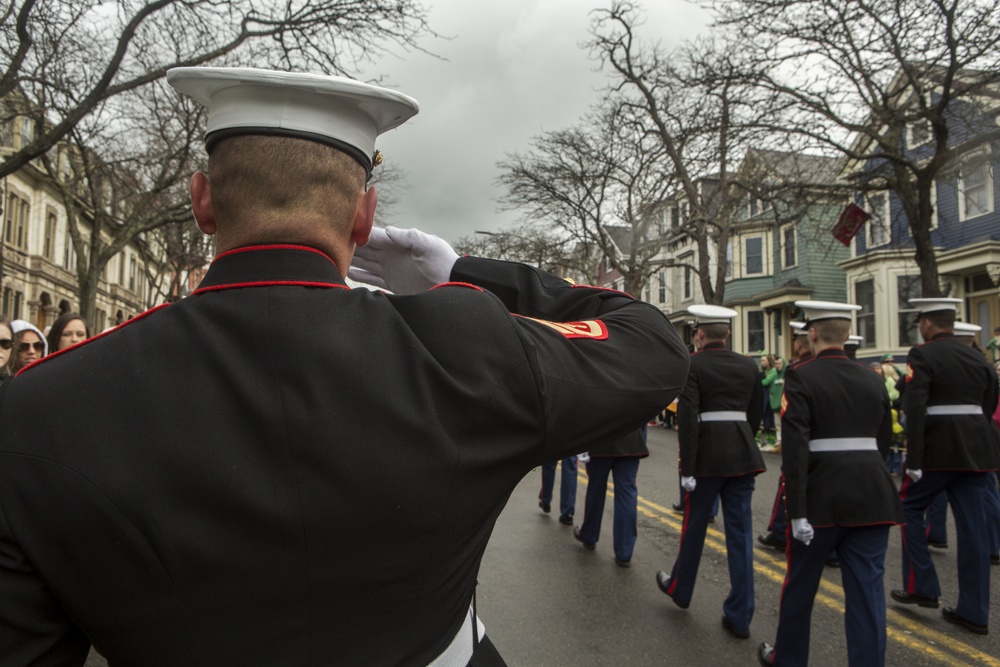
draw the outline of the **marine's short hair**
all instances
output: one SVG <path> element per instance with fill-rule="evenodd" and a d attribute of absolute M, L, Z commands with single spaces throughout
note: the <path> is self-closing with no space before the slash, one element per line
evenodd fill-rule
<path fill-rule="evenodd" d="M 294 217 L 321 216 L 347 228 L 351 224 L 358 197 L 364 191 L 366 176 L 363 167 L 352 157 L 328 145 L 303 139 L 280 136 L 242 135 L 221 140 L 210 155 L 208 172 L 211 183 L 213 207 L 217 220 L 245 225 L 279 225 Z"/>
<path fill-rule="evenodd" d="M 920 314 L 920 317 L 926 319 L 938 329 L 953 329 L 956 318 L 956 310 L 936 310 Z"/>
<path fill-rule="evenodd" d="M 850 320 L 840 319 L 825 319 L 810 324 L 809 327 L 815 329 L 820 342 L 826 345 L 833 345 L 842 346 L 849 335 L 851 326 Z"/>
<path fill-rule="evenodd" d="M 730 330 L 730 325 L 721 323 L 701 324 L 698 328 L 703 334 L 706 339 L 714 342 L 719 341 L 724 341 Z"/>

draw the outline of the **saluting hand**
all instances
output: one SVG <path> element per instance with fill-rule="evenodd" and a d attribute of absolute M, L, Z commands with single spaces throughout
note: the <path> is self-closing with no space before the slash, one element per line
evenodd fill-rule
<path fill-rule="evenodd" d="M 453 267 L 459 256 L 448 243 L 436 236 L 424 233 L 416 229 L 403 229 L 388 227 L 384 229 L 373 227 L 368 244 L 357 247 L 348 275 L 351 279 L 388 290 L 398 294 L 413 294 L 424 291 L 438 284 L 448 281 Z"/>

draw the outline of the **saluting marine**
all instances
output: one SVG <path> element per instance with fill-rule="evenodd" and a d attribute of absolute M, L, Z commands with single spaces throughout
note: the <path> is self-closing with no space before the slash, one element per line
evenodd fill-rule
<path fill-rule="evenodd" d="M 808 665 L 812 607 L 826 561 L 835 550 L 839 554 L 845 598 L 845 619 L 849 666 L 870 667 L 884 665 L 886 634 L 883 574 L 890 525 L 901 523 L 903 515 L 896 488 L 883 462 L 891 441 L 891 408 L 882 377 L 847 357 L 842 347 L 850 332 L 851 314 L 859 306 L 819 301 L 800 301 L 795 304 L 803 311 L 813 359 L 792 366 L 786 373 L 782 415 L 784 429 L 782 463 L 792 538 L 787 551 L 787 571 L 780 602 L 778 626 L 774 645 L 760 643 L 757 654 L 761 666 L 795 667 Z"/>
<path fill-rule="evenodd" d="M 946 490 L 956 523 L 959 598 L 955 608 L 943 607 L 942 618 L 978 634 L 988 634 L 990 562 L 985 511 L 992 481 L 989 472 L 1000 468 L 1000 450 L 995 426 L 990 422 L 998 401 L 997 375 L 982 355 L 958 341 L 954 334 L 955 314 L 961 298 L 923 298 L 909 300 L 918 310 L 918 327 L 925 344 L 911 348 L 907 357 L 906 390 L 903 396 L 907 438 L 906 475 L 900 491 L 907 520 L 903 531 L 902 588 L 890 592 L 896 602 L 930 608 L 939 607 L 940 584 L 928 550 L 924 514 L 934 499 Z"/>
<path fill-rule="evenodd" d="M 512 491 L 533 467 L 597 447 L 640 427 L 678 394 L 689 364 L 687 351 L 663 313 L 620 292 L 575 285 L 527 265 L 458 256 L 445 241 L 414 229 L 373 228 L 377 194 L 369 184 L 376 136 L 415 115 L 418 103 L 403 94 L 340 77 L 239 68 L 180 68 L 167 72 L 168 83 L 208 107 L 208 173 L 196 172 L 191 183 L 193 213 L 202 232 L 215 235 L 218 253 L 198 289 L 179 302 L 147 312 L 109 333 L 45 358 L 3 385 L 0 401 L 0 657 L 4 665 L 83 665 L 92 641 L 113 666 L 174 667 L 178 665 L 361 665 L 452 666 L 504 664 L 475 613 L 476 576 L 493 527 Z M 392 293 L 347 287 L 346 275 Z M 63 418 L 51 419 L 51 405 L 59 404 Z"/>
<path fill-rule="evenodd" d="M 731 590 L 723 605 L 722 626 L 736 637 L 747 638 L 754 609 L 752 526 L 751 502 L 756 475 L 764 471 L 765 466 L 754 436 L 760 424 L 763 408 L 763 391 L 760 372 L 753 360 L 727 349 L 726 340 L 730 334 L 730 324 L 737 311 L 717 306 L 697 305 L 687 309 L 697 320 L 696 342 L 700 350 L 692 356 L 687 382 L 679 399 L 678 422 L 681 482 L 685 492 L 685 517 L 677 558 L 669 575 L 662 571 L 657 573 L 657 585 L 682 609 L 690 605 L 712 506 L 717 497 L 721 498 L 730 573 Z"/>

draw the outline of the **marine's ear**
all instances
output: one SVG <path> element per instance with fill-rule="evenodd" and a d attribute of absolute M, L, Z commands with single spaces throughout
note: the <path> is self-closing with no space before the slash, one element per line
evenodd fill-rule
<path fill-rule="evenodd" d="M 211 182 L 204 172 L 198 171 L 193 174 L 190 184 L 190 191 L 193 213 L 199 228 L 205 234 L 210 236 L 216 233 L 217 227 L 211 197 Z"/>

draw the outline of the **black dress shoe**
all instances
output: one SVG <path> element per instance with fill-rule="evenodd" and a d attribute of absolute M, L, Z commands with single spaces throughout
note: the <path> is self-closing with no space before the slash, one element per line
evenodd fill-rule
<path fill-rule="evenodd" d="M 775 532 L 770 532 L 766 535 L 758 535 L 757 538 L 758 543 L 765 547 L 784 553 L 786 550 L 787 543 L 784 539 L 780 539 Z"/>
<path fill-rule="evenodd" d="M 948 542 L 943 542 L 931 541 L 927 541 L 928 546 L 937 549 L 948 549 Z"/>
<path fill-rule="evenodd" d="M 573 531 L 574 540 L 575 539 L 581 543 L 586 549 L 590 550 L 594 550 L 597 546 L 595 544 L 591 544 L 584 541 L 581 536 L 579 527 L 575 527 Z"/>
<path fill-rule="evenodd" d="M 965 628 L 976 634 L 983 635 L 988 635 L 988 626 L 976 624 L 958 615 L 952 608 L 944 607 L 942 610 L 942 617 L 947 621 Z"/>
<path fill-rule="evenodd" d="M 826 566 L 833 568 L 840 568 L 840 560 L 834 557 L 829 557 L 826 562 Z"/>
<path fill-rule="evenodd" d="M 716 520 L 716 517 L 712 516 L 711 515 L 708 519 L 708 523 L 710 524 L 714 524 Z"/>
<path fill-rule="evenodd" d="M 900 589 L 893 589 L 890 594 L 893 600 L 903 604 L 915 604 L 921 607 L 930 608 L 939 608 L 939 602 L 937 597 L 928 597 L 916 595 Z"/>
<path fill-rule="evenodd" d="M 550 513 L 551 509 L 551 505 L 548 503 L 544 503 L 543 501 L 539 501 L 538 505 L 542 510 L 545 513 Z"/>
<path fill-rule="evenodd" d="M 673 503 L 671 507 L 673 511 L 679 514 L 683 514 L 684 512 L 684 505 L 681 503 Z"/>
<path fill-rule="evenodd" d="M 734 628 L 725 615 L 723 615 L 722 620 L 722 625 L 724 629 L 737 638 L 742 639 L 748 639 L 750 636 L 749 632 L 739 632 Z"/>
<path fill-rule="evenodd" d="M 763 641 L 758 647 L 757 652 L 757 656 L 760 667 L 770 667 L 773 665 L 772 658 L 774 651 L 774 647 Z"/>
<path fill-rule="evenodd" d="M 662 571 L 658 571 L 656 575 L 656 579 L 659 589 L 666 595 L 671 598 L 675 605 L 683 609 L 687 609 L 690 604 L 682 604 L 672 597 L 672 596 L 669 592 L 671 577 L 666 573 Z"/>
<path fill-rule="evenodd" d="M 573 525 L 573 518 L 574 518 L 573 514 L 561 514 L 558 520 L 561 524 L 568 525 Z"/>
<path fill-rule="evenodd" d="M 990 556 L 990 561 L 992 565 L 1000 565 L 1000 555 L 995 554 Z"/>
<path fill-rule="evenodd" d="M 616 565 L 623 568 L 631 568 L 630 560 L 619 560 L 616 555 L 615 560 Z"/>

